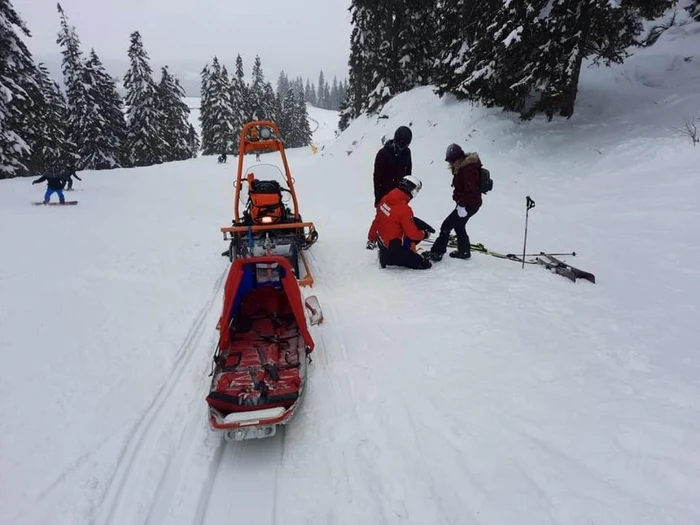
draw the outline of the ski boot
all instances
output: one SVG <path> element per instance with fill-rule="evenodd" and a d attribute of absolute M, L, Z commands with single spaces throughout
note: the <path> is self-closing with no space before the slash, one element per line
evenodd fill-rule
<path fill-rule="evenodd" d="M 470 252 L 461 252 L 457 250 L 450 252 L 449 256 L 452 258 L 465 259 L 469 259 L 472 257 L 471 256 Z"/>

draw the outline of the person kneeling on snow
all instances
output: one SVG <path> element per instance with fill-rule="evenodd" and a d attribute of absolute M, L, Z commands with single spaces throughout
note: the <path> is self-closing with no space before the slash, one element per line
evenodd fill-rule
<path fill-rule="evenodd" d="M 453 143 L 447 147 L 445 161 L 449 163 L 452 174 L 453 199 L 457 207 L 446 217 L 440 228 L 440 233 L 429 252 L 424 255 L 434 261 L 440 261 L 446 251 L 450 233 L 454 229 L 457 239 L 457 250 L 450 253 L 450 257 L 464 259 L 469 259 L 471 255 L 470 240 L 466 230 L 466 224 L 469 219 L 478 212 L 482 204 L 481 192 L 479 188 L 480 173 L 482 165 L 478 153 L 465 153 L 459 145 Z"/>
<path fill-rule="evenodd" d="M 392 190 L 382 197 L 376 209 L 376 214 L 368 233 L 368 241 L 379 245 L 379 263 L 383 269 L 388 265 L 400 266 L 415 269 L 427 269 L 431 267 L 431 263 L 414 250 L 415 245 L 429 236 L 429 231 L 419 229 L 414 221 L 413 212 L 409 204 L 410 200 L 416 196 L 422 187 L 421 181 L 413 176 L 407 176 L 402 179 L 397 188 Z"/>
<path fill-rule="evenodd" d="M 48 204 L 51 196 L 54 192 L 57 193 L 60 203 L 65 203 L 65 198 L 63 192 L 65 185 L 65 180 L 62 171 L 56 166 L 51 166 L 44 176 L 38 179 L 33 181 L 32 185 L 47 181 L 47 189 L 45 193 L 43 203 Z"/>

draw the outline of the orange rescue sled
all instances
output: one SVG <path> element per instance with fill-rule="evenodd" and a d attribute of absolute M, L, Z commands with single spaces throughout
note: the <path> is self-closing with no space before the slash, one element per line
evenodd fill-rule
<path fill-rule="evenodd" d="M 234 218 L 232 226 L 221 228 L 225 240 L 230 241 L 229 248 L 224 254 L 232 261 L 242 258 L 267 255 L 280 255 L 288 259 L 300 286 L 313 286 L 314 280 L 308 262 L 303 252 L 316 242 L 318 235 L 312 222 L 304 222 L 299 212 L 298 202 L 293 180 L 286 157 L 284 143 L 280 136 L 280 132 L 276 124 L 270 121 L 253 121 L 244 125 L 241 134 L 234 202 Z M 259 180 L 255 173 L 259 166 L 253 166 L 244 175 L 243 170 L 244 156 L 249 153 L 279 151 L 284 169 L 283 180 Z M 245 207 L 241 213 L 240 206 L 244 189 L 247 194 Z M 285 194 L 291 198 L 291 209 L 284 201 Z"/>

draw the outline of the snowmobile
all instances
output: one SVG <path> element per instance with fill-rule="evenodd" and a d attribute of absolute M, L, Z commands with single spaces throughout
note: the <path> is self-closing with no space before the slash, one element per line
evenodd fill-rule
<path fill-rule="evenodd" d="M 312 222 L 304 222 L 300 214 L 294 183 L 287 160 L 284 143 L 276 124 L 270 121 L 253 121 L 244 125 L 241 133 L 234 201 L 234 219 L 231 227 L 221 228 L 225 241 L 229 241 L 229 248 L 222 255 L 228 256 L 232 262 L 241 258 L 264 255 L 282 255 L 289 260 L 300 286 L 313 286 L 314 280 L 308 262 L 303 252 L 316 242 L 318 234 Z M 258 177 L 265 165 L 256 165 L 243 172 L 243 164 L 246 153 L 279 151 L 284 169 L 284 175 L 277 166 L 267 164 L 278 171 L 279 177 Z"/>
<path fill-rule="evenodd" d="M 223 433 L 226 441 L 239 441 L 273 437 L 280 425 L 286 425 L 291 421 L 303 398 L 308 364 L 314 345 L 307 323 L 314 325 L 323 322 L 323 315 L 316 296 L 310 296 L 303 301 L 298 283 L 289 260 L 282 256 L 256 256 L 233 260 L 225 285 L 223 311 L 218 323 L 219 339 L 213 361 L 210 391 L 206 399 L 209 409 L 210 428 Z"/>

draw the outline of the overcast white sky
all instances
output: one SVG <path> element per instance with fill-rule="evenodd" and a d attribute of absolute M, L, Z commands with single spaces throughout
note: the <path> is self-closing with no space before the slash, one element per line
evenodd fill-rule
<path fill-rule="evenodd" d="M 284 69 L 289 76 L 309 77 L 315 82 L 321 69 L 331 81 L 335 74 L 339 79 L 347 77 L 350 30 L 349 0 L 60 0 L 61 5 L 80 38 L 84 53 L 93 48 L 102 59 L 126 59 L 130 32 L 140 31 L 147 51 L 153 61 L 202 61 L 197 71 L 216 54 L 232 70 L 236 54 L 241 53 L 245 70 L 249 76 L 255 54 L 260 55 L 266 78 L 274 82 L 280 69 Z M 59 52 L 55 40 L 60 27 L 55 0 L 11 0 L 33 36 L 26 42 L 34 55 Z"/>

